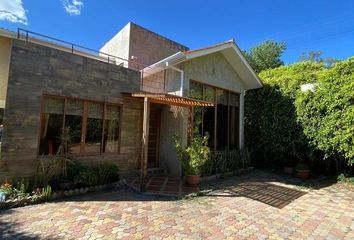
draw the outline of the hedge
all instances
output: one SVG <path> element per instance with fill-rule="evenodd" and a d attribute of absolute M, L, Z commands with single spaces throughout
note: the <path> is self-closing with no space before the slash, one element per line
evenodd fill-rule
<path fill-rule="evenodd" d="M 247 92 L 245 100 L 245 138 L 247 147 L 252 151 L 254 164 L 259 165 L 277 167 L 285 165 L 293 165 L 300 161 L 312 163 L 326 159 L 341 159 L 352 165 L 354 156 L 354 79 L 354 58 L 336 63 L 332 68 L 326 68 L 322 63 L 310 62 L 302 62 L 264 71 L 259 74 L 264 84 L 264 88 Z M 300 91 L 301 85 L 306 83 L 314 83 L 317 87 L 314 92 L 308 91 L 304 93 Z"/>

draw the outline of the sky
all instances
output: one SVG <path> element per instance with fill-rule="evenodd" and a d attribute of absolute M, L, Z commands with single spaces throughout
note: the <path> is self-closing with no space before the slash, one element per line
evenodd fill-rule
<path fill-rule="evenodd" d="M 294 1 L 286 0 L 221 0 L 217 1 L 205 0 L 181 0 L 177 1 L 155 0 L 128 0 L 124 1 L 118 0 L 0 0 L 0 27 L 15 31 L 19 28 L 25 29 L 58 38 L 97 50 L 130 21 L 187 46 L 192 49 L 208 46 L 234 38 L 241 49 L 247 50 L 267 40 L 273 40 L 287 43 L 287 49 L 282 58 L 286 64 L 298 61 L 300 55 L 304 52 L 311 51 L 323 51 L 325 57 L 332 57 L 338 59 L 343 59 L 354 56 L 354 0 L 298 0 Z"/>

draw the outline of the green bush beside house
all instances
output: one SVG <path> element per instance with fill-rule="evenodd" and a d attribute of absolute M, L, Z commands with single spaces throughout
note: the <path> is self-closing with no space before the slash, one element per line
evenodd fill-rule
<path fill-rule="evenodd" d="M 246 144 L 252 153 L 254 163 L 259 166 L 281 167 L 290 163 L 295 166 L 297 162 L 306 162 L 310 164 L 313 170 L 321 173 L 339 171 L 345 168 L 349 171 L 354 158 L 354 58 L 338 62 L 328 69 L 323 63 L 309 62 L 302 62 L 269 70 L 262 71 L 259 76 L 265 84 L 264 88 L 246 93 L 245 105 L 245 128 Z M 301 85 L 307 83 L 315 84 L 316 88 L 312 91 L 301 92 Z"/>

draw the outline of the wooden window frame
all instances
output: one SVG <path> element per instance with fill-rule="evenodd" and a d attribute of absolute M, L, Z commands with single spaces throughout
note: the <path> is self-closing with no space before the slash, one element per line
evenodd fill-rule
<path fill-rule="evenodd" d="M 192 79 L 189 79 L 189 87 L 190 89 L 191 84 L 190 83 L 193 82 L 197 83 L 202 85 L 202 95 L 203 101 L 205 98 L 205 87 L 208 86 L 214 89 L 214 105 L 215 109 L 214 114 L 214 144 L 213 148 L 214 152 L 216 152 L 217 146 L 217 98 L 217 90 L 222 90 L 227 92 L 227 107 L 228 111 L 227 118 L 227 133 L 228 131 L 227 138 L 227 151 L 230 151 L 230 138 L 229 134 L 230 128 L 230 97 L 231 93 L 239 95 L 238 96 L 238 100 L 239 104 L 238 108 L 238 118 L 239 118 L 237 126 L 238 138 L 239 139 L 241 134 L 240 132 L 240 128 L 239 124 L 240 124 L 241 97 L 241 93 L 239 92 L 220 87 Z M 204 109 L 202 112 L 202 133 L 204 129 Z M 189 88 L 188 92 L 189 94 L 190 90 Z M 238 144 L 240 145 L 240 141 L 238 141 L 239 143 Z"/>
<path fill-rule="evenodd" d="M 41 135 L 41 130 L 43 121 L 45 98 L 53 98 L 60 99 L 64 100 L 63 122 L 62 133 L 63 133 L 65 126 L 67 103 L 68 100 L 75 100 L 83 102 L 83 108 L 81 132 L 80 153 L 72 153 L 68 156 L 98 156 L 121 155 L 121 140 L 123 111 L 123 103 L 116 103 L 101 101 L 85 99 L 77 97 L 65 96 L 49 94 L 42 94 L 41 98 L 40 109 L 39 129 L 38 133 L 37 150 L 37 156 L 39 156 Z M 87 119 L 87 103 L 90 102 L 102 104 L 103 108 L 102 123 L 102 136 L 100 146 L 100 153 L 84 153 L 84 146 L 86 141 Z M 118 145 L 117 152 L 103 153 L 103 140 L 104 136 L 103 134 L 105 121 L 104 120 L 105 113 L 107 105 L 114 106 L 119 108 L 119 120 Z"/>

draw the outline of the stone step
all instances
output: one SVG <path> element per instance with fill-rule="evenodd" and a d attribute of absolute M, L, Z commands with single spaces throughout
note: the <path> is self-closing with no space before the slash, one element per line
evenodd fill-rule
<path fill-rule="evenodd" d="M 147 168 L 147 175 L 151 176 L 162 175 L 164 174 L 164 169 L 159 167 L 155 167 L 151 168 Z"/>

